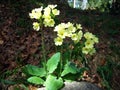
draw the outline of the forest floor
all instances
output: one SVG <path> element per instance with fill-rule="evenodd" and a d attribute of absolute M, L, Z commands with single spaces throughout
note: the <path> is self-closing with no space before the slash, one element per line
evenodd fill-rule
<path fill-rule="evenodd" d="M 88 81 L 93 82 L 97 84 L 106 90 L 110 90 L 107 88 L 112 88 L 112 90 L 120 90 L 120 38 L 120 16 L 118 15 L 111 15 L 107 13 L 102 13 L 94 11 L 82 11 L 68 7 L 69 6 L 59 4 L 58 7 L 60 9 L 61 13 L 59 17 L 57 18 L 59 18 L 61 22 L 69 22 L 80 23 L 82 26 L 84 31 L 89 31 L 95 34 L 99 39 L 99 44 L 96 45 L 97 51 L 95 55 L 93 56 L 89 66 L 91 69 L 89 72 L 89 77 L 92 78 L 92 81 L 89 79 Z M 32 9 L 36 7 L 36 4 L 32 2 L 26 2 L 23 0 L 19 0 L 21 1 L 13 2 L 1 2 L 0 5 L 0 76 L 1 80 L 4 79 L 9 79 L 12 75 L 15 79 L 19 76 L 18 73 L 14 75 L 16 68 L 22 67 L 23 66 L 27 64 L 31 64 L 35 65 L 39 64 L 39 58 L 40 60 L 42 55 L 41 52 L 41 35 L 32 29 L 32 22 L 29 17 L 29 13 Z M 53 28 L 48 29 L 48 28 L 44 30 L 45 36 L 46 49 L 49 51 L 48 58 L 51 54 L 55 53 L 54 52 L 55 47 L 54 46 L 52 33 L 51 31 Z M 101 71 L 103 70 L 104 72 L 104 76 L 101 76 Z M 93 78 L 97 80 L 93 81 Z M 39 4 L 37 4 L 38 8 Z"/>

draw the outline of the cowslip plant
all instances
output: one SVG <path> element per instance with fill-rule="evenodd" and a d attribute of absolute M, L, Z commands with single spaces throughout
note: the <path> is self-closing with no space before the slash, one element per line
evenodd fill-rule
<path fill-rule="evenodd" d="M 44 58 L 43 61 L 44 64 L 43 67 L 40 67 L 32 65 L 27 65 L 23 68 L 23 72 L 25 73 L 28 78 L 27 81 L 34 84 L 41 85 L 45 86 L 46 90 L 57 90 L 63 87 L 63 82 L 66 80 L 74 80 L 80 78 L 84 70 L 86 70 L 86 68 L 82 67 L 83 68 L 78 68 L 76 64 L 71 61 L 71 58 L 75 60 L 76 58 L 74 57 L 82 56 L 80 57 L 84 58 L 84 55 L 90 54 L 91 56 L 96 51 L 94 47 L 95 44 L 98 43 L 98 38 L 94 35 L 92 33 L 88 32 L 83 33 L 81 24 L 75 24 L 70 22 L 66 23 L 61 23 L 55 26 L 55 16 L 59 15 L 60 13 L 60 11 L 56 9 L 56 6 L 58 5 L 48 5 L 48 6 L 44 8 L 42 7 L 33 9 L 31 13 L 29 15 L 31 19 L 35 19 L 35 22 L 33 22 L 33 29 L 37 31 L 41 32 L 42 44 L 42 49 Z M 46 60 L 46 53 L 44 41 L 44 37 L 43 28 L 45 28 L 46 27 L 54 27 L 54 30 L 53 30 L 56 34 L 57 37 L 54 40 L 56 48 L 57 47 L 61 46 L 61 53 L 59 52 L 55 54 L 48 60 Z M 74 42 L 66 42 L 65 43 L 65 39 L 70 39 Z M 69 43 L 67 46 L 67 48 L 64 48 L 64 45 L 66 45 L 66 43 Z M 70 44 L 71 46 L 73 48 L 69 48 Z"/>
<path fill-rule="evenodd" d="M 46 64 L 46 53 L 44 39 L 44 33 L 43 28 L 46 27 L 54 27 L 55 23 L 55 20 L 54 20 L 56 16 L 60 14 L 60 12 L 57 8 L 56 10 L 57 5 L 48 5 L 48 6 L 44 8 L 42 5 L 40 8 L 36 8 L 31 11 L 31 13 L 29 13 L 30 18 L 35 20 L 35 22 L 33 22 L 33 29 L 37 31 L 41 34 L 42 44 L 42 52 L 43 56 L 44 64 Z"/>
<path fill-rule="evenodd" d="M 59 52 L 55 54 L 48 60 L 46 65 L 47 71 L 46 71 L 44 67 L 40 67 L 31 65 L 26 65 L 25 68 L 24 66 L 22 71 L 26 74 L 28 78 L 27 81 L 33 84 L 40 85 L 46 86 L 45 87 L 45 89 L 48 90 L 57 90 L 61 88 L 62 88 L 63 84 L 65 83 L 62 83 L 66 80 L 72 80 L 76 79 L 76 75 L 77 76 L 80 77 L 80 76 L 83 72 L 86 69 L 84 68 L 77 68 L 75 64 L 71 62 L 66 63 L 64 67 L 62 67 L 62 71 L 61 73 L 57 71 L 61 70 L 60 69 L 59 65 L 60 63 L 61 58 L 60 56 L 60 52 Z M 67 76 L 70 74 L 74 76 L 71 77 Z"/>

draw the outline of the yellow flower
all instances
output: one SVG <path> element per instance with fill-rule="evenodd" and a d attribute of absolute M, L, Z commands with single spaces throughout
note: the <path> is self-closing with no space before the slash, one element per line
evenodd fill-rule
<path fill-rule="evenodd" d="M 74 43 L 77 43 L 82 39 L 83 33 L 84 32 L 80 31 L 77 33 L 77 40 L 74 41 Z"/>
<path fill-rule="evenodd" d="M 90 48 L 84 47 L 82 49 L 82 53 L 87 54 L 89 54 L 90 50 Z"/>
<path fill-rule="evenodd" d="M 40 18 L 42 15 L 42 11 L 43 7 L 39 8 L 37 8 L 33 9 L 31 13 L 29 13 L 30 18 L 39 19 L 40 19 Z"/>
<path fill-rule="evenodd" d="M 45 27 L 49 26 L 50 27 L 54 27 L 55 22 L 54 19 L 51 19 L 45 18 L 43 24 L 44 22 Z"/>
<path fill-rule="evenodd" d="M 64 29 L 62 29 L 58 31 L 57 35 L 61 38 L 63 38 L 61 39 L 65 38 L 67 33 L 66 32 Z"/>
<path fill-rule="evenodd" d="M 58 24 L 61 26 L 65 28 L 66 28 L 66 23 L 60 23 L 62 24 Z"/>
<path fill-rule="evenodd" d="M 43 7 L 39 7 L 41 8 L 36 8 L 34 9 L 36 13 L 41 13 L 41 12 L 43 9 Z"/>
<path fill-rule="evenodd" d="M 85 46 L 85 47 L 89 48 L 93 48 L 94 46 L 94 42 L 92 40 L 88 39 L 87 41 L 86 39 Z"/>
<path fill-rule="evenodd" d="M 62 23 L 58 25 L 57 25 L 54 30 L 55 31 L 57 32 L 66 28 L 64 26 L 66 25 L 63 23 Z"/>
<path fill-rule="evenodd" d="M 33 29 L 37 31 L 39 31 L 40 27 L 39 23 L 37 22 L 33 22 Z"/>
<path fill-rule="evenodd" d="M 69 32 L 74 33 L 77 31 L 76 27 L 72 26 L 74 27 L 70 26 L 72 27 L 68 27 L 66 30 Z"/>
<path fill-rule="evenodd" d="M 66 35 L 67 37 L 71 37 L 72 36 L 72 32 L 70 32 L 67 28 L 66 30 Z"/>
<path fill-rule="evenodd" d="M 90 52 L 88 53 L 91 55 L 92 55 L 96 52 L 95 48 L 91 48 Z"/>
<path fill-rule="evenodd" d="M 75 41 L 78 39 L 78 35 L 76 34 L 72 34 L 71 38 L 74 42 Z"/>
<path fill-rule="evenodd" d="M 78 29 L 82 29 L 81 24 L 76 24 L 76 28 Z"/>
<path fill-rule="evenodd" d="M 98 43 L 99 41 L 97 37 L 91 33 L 90 32 L 86 32 L 84 35 L 84 36 L 87 40 L 90 39 L 95 43 Z"/>
<path fill-rule="evenodd" d="M 33 10 L 32 13 L 29 13 L 30 18 L 33 19 L 35 15 L 35 12 Z"/>
<path fill-rule="evenodd" d="M 71 22 L 67 22 L 69 23 L 66 23 L 66 27 L 65 28 L 73 27 L 73 24 Z"/>
<path fill-rule="evenodd" d="M 43 14 L 42 18 L 47 19 L 51 19 L 51 16 L 46 14 Z"/>
<path fill-rule="evenodd" d="M 86 46 L 82 48 L 82 53 L 87 54 L 93 55 L 96 51 L 94 47 L 90 47 Z"/>
<path fill-rule="evenodd" d="M 45 7 L 47 8 L 44 8 L 44 15 L 45 17 L 50 16 L 51 10 L 49 7 Z"/>
<path fill-rule="evenodd" d="M 84 32 L 80 31 L 79 30 L 78 35 L 79 40 L 81 40 L 83 35 L 83 33 Z"/>
<path fill-rule="evenodd" d="M 62 45 L 63 41 L 63 39 L 59 37 L 58 37 L 54 39 L 55 45 L 58 46 Z"/>
<path fill-rule="evenodd" d="M 54 15 L 59 15 L 60 13 L 60 11 L 56 9 L 53 9 L 52 12 Z"/>
<path fill-rule="evenodd" d="M 56 5 L 48 5 L 49 8 L 53 9 L 58 6 Z"/>
<path fill-rule="evenodd" d="M 93 38 L 93 34 L 89 32 L 86 32 L 84 35 L 85 38 L 88 39 L 92 39 Z"/>
<path fill-rule="evenodd" d="M 93 40 L 96 44 L 97 43 L 100 41 L 98 39 L 94 34 L 93 39 Z"/>
<path fill-rule="evenodd" d="M 66 27 L 65 27 L 67 31 L 73 33 L 77 30 L 75 26 L 74 28 L 74 25 L 72 23 L 68 22 L 67 24 L 66 22 Z"/>

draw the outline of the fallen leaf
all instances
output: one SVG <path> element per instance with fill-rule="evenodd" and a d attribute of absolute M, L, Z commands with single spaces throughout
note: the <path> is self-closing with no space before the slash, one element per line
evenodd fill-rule
<path fill-rule="evenodd" d="M 0 40 L 0 44 L 3 44 L 5 42 L 2 40 Z"/>

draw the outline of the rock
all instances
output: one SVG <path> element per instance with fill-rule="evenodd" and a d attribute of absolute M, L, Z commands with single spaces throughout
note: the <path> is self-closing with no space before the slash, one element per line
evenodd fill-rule
<path fill-rule="evenodd" d="M 91 83 L 85 82 L 79 82 L 73 81 L 75 82 L 65 82 L 65 86 L 60 90 L 103 90 L 101 89 L 97 86 Z"/>
<path fill-rule="evenodd" d="M 101 89 L 97 86 L 91 83 L 87 82 L 79 82 L 73 81 L 75 82 L 65 82 L 65 86 L 60 90 L 103 90 Z M 39 90 L 45 90 L 45 88 L 38 88 L 40 89 L 36 89 Z"/>

